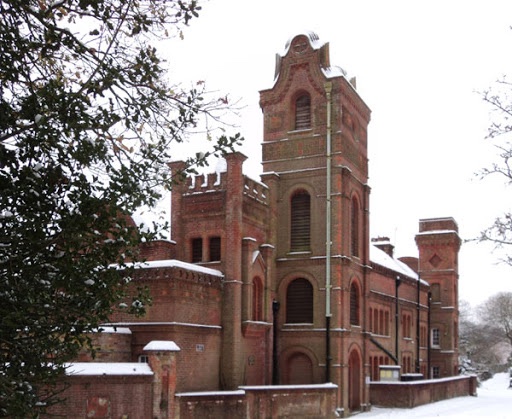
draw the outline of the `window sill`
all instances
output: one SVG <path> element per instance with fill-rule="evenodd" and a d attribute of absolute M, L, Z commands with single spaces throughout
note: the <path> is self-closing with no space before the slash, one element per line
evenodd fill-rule
<path fill-rule="evenodd" d="M 312 132 L 313 129 L 311 127 L 309 128 L 297 129 L 288 131 L 287 134 L 290 135 L 306 133 Z"/>

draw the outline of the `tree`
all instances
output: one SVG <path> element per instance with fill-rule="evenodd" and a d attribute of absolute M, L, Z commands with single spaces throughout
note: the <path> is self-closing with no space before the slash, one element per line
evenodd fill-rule
<path fill-rule="evenodd" d="M 155 238 L 162 226 L 155 225 L 151 232 L 142 232 L 128 216 L 142 206 L 152 206 L 160 196 L 161 187 L 170 188 L 174 181 L 166 165 L 172 158 L 172 145 L 184 141 L 202 116 L 218 119 L 219 113 L 231 109 L 224 98 L 206 100 L 204 83 L 187 89 L 166 82 L 163 64 L 153 43 L 157 39 L 176 37 L 200 9 L 196 1 L 127 0 L 1 0 L 0 5 L 0 417 L 35 417 L 58 398 L 59 379 L 65 371 L 65 363 L 73 359 L 87 341 L 86 334 L 106 322 L 114 309 L 141 312 L 151 300 L 145 289 L 128 301 L 124 284 L 130 281 L 128 262 L 138 261 L 137 248 L 141 242 Z M 194 165 L 204 165 L 209 155 L 232 150 L 242 139 L 237 135 L 209 141 L 209 149 L 187 159 L 187 171 L 193 171 Z"/>
<path fill-rule="evenodd" d="M 497 174 L 503 177 L 508 185 L 512 184 L 512 96 L 512 84 L 505 76 L 495 83 L 493 87 L 482 93 L 484 101 L 489 104 L 493 115 L 488 131 L 487 138 L 495 141 L 495 145 L 499 154 L 499 161 L 482 170 L 481 175 L 486 176 L 493 174 Z M 509 251 L 512 247 L 512 213 L 508 211 L 501 216 L 495 219 L 494 223 L 480 234 L 480 241 L 488 241 L 495 244 L 499 248 L 506 248 L 506 253 L 503 261 L 512 266 L 512 252 Z"/>
<path fill-rule="evenodd" d="M 468 368 L 467 361 L 470 361 L 469 367 L 471 368 L 470 372 L 474 372 L 493 371 L 495 366 L 500 363 L 496 352 L 497 348 L 503 341 L 498 328 L 493 324 L 489 325 L 474 316 L 474 310 L 467 301 L 459 301 L 459 307 L 460 311 L 459 316 L 459 344 L 461 356 L 464 360 L 460 363 L 464 368 Z"/>
<path fill-rule="evenodd" d="M 490 327 L 496 328 L 499 332 L 499 337 L 505 341 L 512 345 L 512 292 L 500 292 L 487 299 L 480 307 L 480 315 L 484 323 Z"/>

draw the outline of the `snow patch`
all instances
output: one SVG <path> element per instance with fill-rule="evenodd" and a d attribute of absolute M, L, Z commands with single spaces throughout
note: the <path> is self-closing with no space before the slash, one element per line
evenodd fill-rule
<path fill-rule="evenodd" d="M 144 363 L 118 363 L 96 362 L 77 362 L 66 365 L 66 374 L 69 375 L 87 376 L 106 375 L 113 376 L 126 375 L 154 375 L 148 364 Z"/>
<path fill-rule="evenodd" d="M 142 349 L 145 351 L 179 351 L 181 350 L 177 344 L 173 341 L 167 341 L 155 340 L 150 342 Z"/>

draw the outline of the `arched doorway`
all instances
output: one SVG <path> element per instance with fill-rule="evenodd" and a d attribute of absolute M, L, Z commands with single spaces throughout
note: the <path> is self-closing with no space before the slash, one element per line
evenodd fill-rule
<path fill-rule="evenodd" d="M 312 361 L 306 354 L 302 353 L 295 353 L 288 359 L 287 366 L 287 384 L 309 384 L 313 383 L 313 374 Z"/>
<path fill-rule="evenodd" d="M 360 410 L 361 402 L 361 359 L 359 354 L 357 350 L 352 350 L 349 357 L 349 409 L 352 411 L 356 411 Z"/>

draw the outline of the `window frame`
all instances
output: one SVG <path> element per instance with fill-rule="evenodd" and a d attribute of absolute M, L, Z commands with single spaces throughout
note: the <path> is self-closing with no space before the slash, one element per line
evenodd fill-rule
<path fill-rule="evenodd" d="M 360 305 L 361 307 L 360 300 L 360 290 L 358 285 L 356 281 L 352 281 L 350 288 L 350 316 L 349 314 L 350 322 L 351 326 L 361 326 Z"/>
<path fill-rule="evenodd" d="M 311 129 L 312 125 L 311 104 L 311 96 L 306 92 L 299 93 L 294 102 L 294 125 L 293 129 L 297 131 L 302 130 L 306 130 Z"/>
<path fill-rule="evenodd" d="M 209 238 L 209 245 L 208 247 L 209 253 L 208 257 L 210 262 L 217 262 L 221 261 L 222 253 L 222 241 L 220 236 L 213 236 Z"/>
<path fill-rule="evenodd" d="M 431 347 L 434 348 L 440 348 L 441 346 L 441 336 L 440 329 L 438 328 L 432 328 L 431 331 Z"/>
<path fill-rule="evenodd" d="M 291 281 L 288 285 L 286 291 L 286 315 L 285 324 L 313 324 L 314 320 L 314 287 L 308 279 L 299 277 Z"/>
<path fill-rule="evenodd" d="M 191 248 L 191 255 L 190 259 L 192 263 L 199 263 L 203 261 L 203 241 L 202 237 L 193 237 L 190 242 Z"/>
<path fill-rule="evenodd" d="M 290 200 L 290 252 L 311 252 L 311 220 L 312 216 L 311 205 L 311 195 L 306 189 L 298 189 L 291 195 Z"/>

